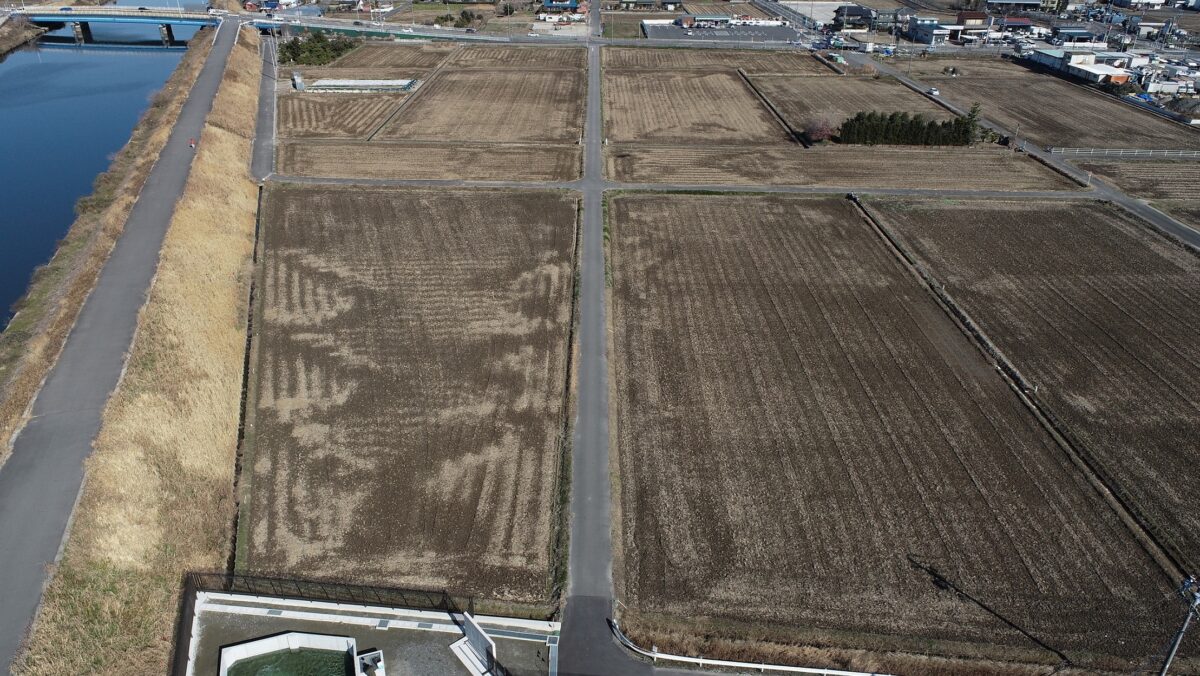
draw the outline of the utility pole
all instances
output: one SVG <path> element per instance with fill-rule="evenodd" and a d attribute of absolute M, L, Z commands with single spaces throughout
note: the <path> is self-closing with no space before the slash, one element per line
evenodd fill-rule
<path fill-rule="evenodd" d="M 1173 640 L 1162 668 L 1158 676 L 1166 676 L 1191 622 L 1200 611 L 1200 580 L 1193 574 L 1182 583 L 1179 592 L 1189 606 L 1187 615 Z"/>

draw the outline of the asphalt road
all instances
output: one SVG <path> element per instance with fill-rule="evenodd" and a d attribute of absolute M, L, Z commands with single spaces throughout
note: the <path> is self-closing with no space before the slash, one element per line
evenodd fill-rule
<path fill-rule="evenodd" d="M 99 429 L 103 407 L 120 380 L 138 317 L 156 269 L 161 245 L 176 203 L 184 188 L 194 153 L 188 146 L 188 138 L 200 138 L 204 121 L 210 109 L 237 34 L 232 22 L 219 30 L 216 43 L 194 85 L 166 145 L 153 168 L 119 238 L 58 359 L 34 404 L 30 421 L 17 436 L 11 457 L 0 470 L 0 669 L 6 673 L 35 614 L 51 566 L 55 563 L 83 481 L 83 461 L 91 454 L 92 442 Z"/>
<path fill-rule="evenodd" d="M 565 674 L 614 674 L 651 673 L 648 666 L 632 658 L 617 644 L 607 625 L 613 598 L 611 541 L 608 412 L 608 383 L 602 200 L 605 184 L 603 176 L 599 45 L 588 46 L 588 79 L 585 130 L 584 176 L 579 186 L 584 199 L 579 306 L 579 356 L 576 416 L 573 429 L 570 551 L 567 595 L 559 657 L 560 671 Z"/>

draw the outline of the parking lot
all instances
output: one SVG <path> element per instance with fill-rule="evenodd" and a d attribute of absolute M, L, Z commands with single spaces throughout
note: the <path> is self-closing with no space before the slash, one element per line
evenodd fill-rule
<path fill-rule="evenodd" d="M 648 39 L 671 40 L 676 41 L 681 40 L 701 42 L 708 41 L 732 41 L 784 43 L 798 39 L 799 35 L 795 28 L 783 26 L 743 26 L 735 27 L 686 29 L 673 25 L 653 25 L 644 27 Z"/>

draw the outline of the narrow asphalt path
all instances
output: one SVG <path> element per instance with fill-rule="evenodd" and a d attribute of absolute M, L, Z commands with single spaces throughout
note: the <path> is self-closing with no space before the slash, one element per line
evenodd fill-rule
<path fill-rule="evenodd" d="M 51 567 L 55 562 L 81 488 L 84 460 L 90 455 L 104 405 L 119 382 L 141 309 L 157 266 L 161 245 L 176 203 L 184 188 L 194 153 L 188 146 L 188 138 L 200 138 L 204 121 L 210 109 L 238 31 L 234 22 L 219 29 L 216 43 L 194 85 L 166 145 L 153 168 L 117 242 L 60 355 L 33 406 L 32 418 L 15 440 L 12 456 L 0 470 L 0 603 L 0 672 L 7 673 L 36 610 Z"/>
<path fill-rule="evenodd" d="M 578 388 L 572 452 L 571 523 L 568 588 L 559 657 L 561 674 L 650 674 L 650 666 L 634 658 L 617 643 L 608 626 L 613 599 L 608 414 L 608 380 L 603 233 L 603 191 L 600 46 L 588 46 L 588 79 L 585 130 L 584 178 L 578 183 L 584 199 L 580 283 Z"/>
<path fill-rule="evenodd" d="M 277 63 L 276 52 L 277 46 L 274 37 L 263 36 L 261 42 L 262 72 L 260 82 L 259 104 L 256 119 L 256 126 L 251 164 L 251 174 L 257 180 L 264 180 L 274 172 L 275 154 Z"/>

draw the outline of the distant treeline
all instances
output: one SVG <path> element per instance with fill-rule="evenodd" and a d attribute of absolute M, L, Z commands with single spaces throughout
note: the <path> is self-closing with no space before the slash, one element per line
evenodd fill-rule
<path fill-rule="evenodd" d="M 944 121 L 928 120 L 919 114 L 915 116 L 903 111 L 887 114 L 875 112 L 859 112 L 841 124 L 837 137 L 838 142 L 848 144 L 887 145 L 968 145 L 977 140 L 980 132 L 978 120 L 980 107 L 976 104 L 967 115 Z"/>
<path fill-rule="evenodd" d="M 329 63 L 358 46 L 357 40 L 344 36 L 336 36 L 330 40 L 324 33 L 317 32 L 305 38 L 297 37 L 281 44 L 278 51 L 280 62 L 286 64 L 313 65 L 324 65 Z"/>

